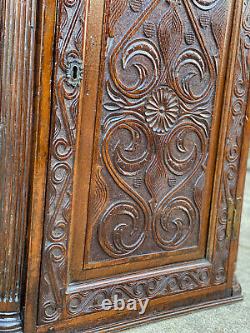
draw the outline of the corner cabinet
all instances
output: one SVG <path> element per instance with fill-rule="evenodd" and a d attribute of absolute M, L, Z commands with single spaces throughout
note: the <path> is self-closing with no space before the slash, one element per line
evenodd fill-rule
<path fill-rule="evenodd" d="M 250 15 L 250 0 L 40 0 L 1 0 L 1 61 L 0 184 L 1 188 L 0 257 L 0 332 L 108 332 L 202 308 L 241 300 L 241 289 L 234 275 L 236 263 L 249 137 Z M 142 315 L 138 310 L 115 310 L 116 299 L 129 300 L 148 300 L 148 307 Z M 104 301 L 111 305 L 108 312 L 103 306 Z"/>

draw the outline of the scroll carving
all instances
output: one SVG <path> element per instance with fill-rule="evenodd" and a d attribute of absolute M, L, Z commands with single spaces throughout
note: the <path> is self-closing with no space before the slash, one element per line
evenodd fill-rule
<path fill-rule="evenodd" d="M 119 10 L 123 7 L 123 13 L 115 9 L 111 12 L 109 22 L 114 28 L 108 47 L 105 70 L 101 131 L 99 145 L 95 148 L 102 151 L 102 158 L 98 158 L 99 165 L 103 168 L 104 181 L 110 185 L 110 177 L 114 183 L 112 190 L 120 199 L 110 197 L 103 209 L 98 211 L 98 217 L 88 225 L 98 237 L 89 240 L 89 247 L 95 249 L 101 247 L 103 251 L 93 258 L 88 258 L 88 262 L 127 257 L 136 255 L 139 251 L 140 255 L 153 252 L 174 251 L 192 246 L 198 246 L 200 225 L 200 218 L 203 202 L 197 200 L 197 188 L 204 183 L 213 111 L 217 68 L 213 58 L 220 53 L 224 40 L 221 36 L 221 28 L 226 22 L 217 25 L 208 20 L 212 32 L 207 36 L 201 30 L 197 16 L 196 7 L 212 15 L 219 11 L 226 15 L 227 6 L 224 2 L 212 1 L 177 1 L 130 1 L 128 6 L 119 2 Z M 124 23 L 130 11 L 134 12 L 128 28 L 124 30 Z M 186 44 L 186 34 L 192 34 L 192 46 Z M 214 46 L 212 53 L 208 48 L 212 42 Z M 113 15 L 117 17 L 115 27 L 113 23 Z M 190 188 L 189 193 L 183 192 L 183 188 Z M 204 26 L 206 21 L 200 17 Z"/>
<path fill-rule="evenodd" d="M 109 260 L 128 259 L 133 256 L 182 250 L 197 246 L 199 240 L 200 218 L 203 202 L 202 193 L 205 180 L 216 89 L 217 75 L 223 48 L 224 40 L 221 32 L 228 22 L 216 25 L 212 16 L 220 10 L 222 17 L 229 7 L 229 3 L 218 0 L 167 1 L 163 0 L 107 0 L 108 15 L 105 57 L 102 104 L 100 109 L 101 123 L 96 132 L 100 139 L 96 145 L 97 164 L 93 169 L 89 208 L 91 219 L 87 224 L 94 236 L 87 238 L 89 249 L 88 263 L 97 262 L 107 264 Z M 65 295 L 67 271 L 68 234 L 71 216 L 72 184 L 75 153 L 79 92 L 79 82 L 82 76 L 82 31 L 84 24 L 84 1 L 77 0 L 69 1 L 60 1 L 60 9 L 56 45 L 57 51 L 56 58 L 57 62 L 54 81 L 54 100 L 50 158 L 48 179 L 46 216 L 44 236 L 41 290 L 40 323 L 49 323 L 61 318 L 64 304 L 67 308 L 67 316 L 71 317 L 100 310 L 100 301 L 103 297 L 111 299 L 119 292 L 124 297 L 147 297 L 154 298 L 209 286 L 211 282 L 211 272 L 209 268 L 175 273 L 167 276 L 163 274 L 156 278 L 145 278 L 137 283 L 124 283 L 109 287 L 95 289 Z M 217 260 L 216 283 L 223 283 L 223 264 Z M 246 81 L 239 74 L 237 92 L 244 94 Z M 77 67 L 78 78 L 72 81 L 69 73 Z M 221 214 L 218 228 L 225 225 L 225 215 Z M 229 154 L 231 159 L 236 150 L 234 142 Z M 218 237 L 218 244 L 223 244 L 223 231 Z M 91 249 L 95 249 L 95 258 L 91 257 Z M 131 18 L 128 25 L 126 19 L 128 12 Z M 226 176 L 231 181 L 231 171 Z"/>
<path fill-rule="evenodd" d="M 236 195 L 237 183 L 239 175 L 239 169 L 243 132 L 245 121 L 248 98 L 250 71 L 249 63 L 250 47 L 248 40 L 250 36 L 249 16 L 250 10 L 250 1 L 244 1 L 244 10 L 242 22 L 240 41 L 235 74 L 235 81 L 233 94 L 230 109 L 229 124 L 227 132 L 225 152 L 223 170 L 220 191 L 220 203 L 219 208 L 217 229 L 216 250 L 214 270 L 213 283 L 220 284 L 226 281 L 230 242 L 231 238 L 227 236 L 228 232 L 231 236 L 230 228 L 231 213 L 236 208 L 238 199 Z"/>
<path fill-rule="evenodd" d="M 179 273 L 174 273 L 157 277 L 153 277 L 149 279 L 144 279 L 134 282 L 117 285 L 100 289 L 96 289 L 69 295 L 67 302 L 67 311 L 69 316 L 72 317 L 84 314 L 97 312 L 102 310 L 102 301 L 105 299 L 109 299 L 113 305 L 115 295 L 120 299 L 142 299 L 146 298 L 153 299 L 160 297 L 176 294 L 187 291 L 205 288 L 210 284 L 210 270 L 207 268 L 198 269 Z"/>
<path fill-rule="evenodd" d="M 52 123 L 51 152 L 49 165 L 45 231 L 45 236 L 43 253 L 44 261 L 42 273 L 40 300 L 40 319 L 41 323 L 54 321 L 59 319 L 62 313 L 63 305 L 63 294 L 66 284 L 66 273 L 67 257 L 68 235 L 71 213 L 72 183 L 75 154 L 76 136 L 76 128 L 79 104 L 80 84 L 83 73 L 83 56 L 82 52 L 83 48 L 83 34 L 85 6 L 84 0 L 64 0 L 59 3 L 59 16 L 58 28 L 56 38 L 56 61 L 53 92 L 54 92 Z"/>

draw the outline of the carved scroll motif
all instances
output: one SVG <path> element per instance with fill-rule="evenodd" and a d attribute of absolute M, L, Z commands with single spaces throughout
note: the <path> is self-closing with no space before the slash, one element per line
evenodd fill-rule
<path fill-rule="evenodd" d="M 41 289 L 40 298 L 40 318 L 41 322 L 51 322 L 59 319 L 62 313 L 63 301 L 63 293 L 66 283 L 66 275 L 68 236 L 71 213 L 72 185 L 75 147 L 76 143 L 76 128 L 80 90 L 80 84 L 82 76 L 83 67 L 82 60 L 83 39 L 84 0 L 65 0 L 60 2 L 59 7 L 59 15 L 58 29 L 56 39 L 56 61 L 53 92 L 54 93 L 52 123 L 51 155 L 49 163 L 48 184 L 45 229 L 45 235 L 43 253 L 44 261 L 42 271 Z"/>
<path fill-rule="evenodd" d="M 210 284 L 210 270 L 206 268 L 202 268 L 200 269 L 192 270 L 184 272 L 162 275 L 154 278 L 144 279 L 140 279 L 139 281 L 106 287 L 83 292 L 69 295 L 67 302 L 67 310 L 69 317 L 73 317 L 85 314 L 97 312 L 102 310 L 102 300 L 109 299 L 113 305 L 115 296 L 121 299 L 127 300 L 130 299 L 142 299 L 146 298 L 153 299 L 164 296 L 167 296 L 193 290 L 205 288 Z"/>
<path fill-rule="evenodd" d="M 231 213 L 237 206 L 238 199 L 236 195 L 238 176 L 239 178 L 239 169 L 241 153 L 241 149 L 248 99 L 250 72 L 250 43 L 248 42 L 250 35 L 249 15 L 250 13 L 250 1 L 244 1 L 244 12 L 242 22 L 240 41 L 235 74 L 235 81 L 233 94 L 230 109 L 229 124 L 227 132 L 225 152 L 222 179 L 220 190 L 220 201 L 218 218 L 217 231 L 216 248 L 213 282 L 215 284 L 220 284 L 226 281 L 230 242 L 231 238 L 231 231 L 227 229 L 230 228 Z M 229 232 L 230 237 L 226 236 Z"/>
<path fill-rule="evenodd" d="M 97 147 L 99 158 L 92 189 L 98 202 L 90 201 L 89 205 L 95 208 L 96 214 L 90 224 L 96 232 L 90 245 L 99 250 L 97 259 L 104 261 L 152 252 L 173 251 L 197 244 L 197 239 L 191 237 L 199 232 L 202 201 L 200 197 L 204 184 L 216 85 L 217 61 L 223 48 L 222 28 L 226 22 L 219 26 L 213 23 L 211 33 L 207 32 L 211 26 L 212 19 L 222 1 L 195 0 L 191 1 L 142 0 L 106 1 L 111 11 L 108 33 L 109 41 L 105 55 L 105 74 L 101 126 L 98 130 L 102 136 Z M 82 28 L 84 24 L 84 0 L 64 0 L 59 3 L 56 62 L 55 73 L 53 119 L 51 129 L 51 153 L 48 170 L 47 205 L 46 209 L 40 296 L 40 323 L 49 323 L 60 319 L 66 303 L 65 318 L 98 311 L 98 303 L 104 297 L 111 298 L 122 289 L 122 295 L 145 296 L 153 298 L 209 286 L 212 274 L 209 269 L 180 272 L 170 276 L 162 275 L 154 279 L 144 279 L 136 284 L 124 284 L 65 295 L 67 271 L 67 256 L 72 194 L 72 187 L 80 82 L 82 74 Z M 249 52 L 245 38 L 241 48 L 244 52 L 239 56 L 240 72 L 245 74 L 238 77 L 237 92 L 245 96 L 246 82 L 246 56 Z M 223 283 L 224 263 L 217 261 L 216 283 Z M 230 159 L 237 151 L 234 139 L 230 145 Z M 218 244 L 224 244 L 224 230 L 218 234 Z M 77 69 L 78 76 L 72 81 L 70 72 Z M 224 227 L 225 217 L 222 213 L 219 225 Z M 228 2 L 223 2 L 222 12 L 229 8 Z M 249 26 L 246 19 L 242 25 Z M 232 174 L 227 172 L 230 181 Z M 176 34 L 176 39 L 170 38 Z"/>
<path fill-rule="evenodd" d="M 109 184 L 108 176 L 112 178 L 116 185 L 111 190 L 120 193 L 121 200 L 108 201 L 106 208 L 98 213 L 99 217 L 96 222 L 99 245 L 110 258 L 120 258 L 148 250 L 145 244 L 149 237 L 153 237 L 154 247 L 157 251 L 176 250 L 183 248 L 190 242 L 197 245 L 199 227 L 202 202 L 197 202 L 197 188 L 203 184 L 200 180 L 205 174 L 215 90 L 216 67 L 212 57 L 220 52 L 219 48 L 223 42 L 220 33 L 221 26 L 213 25 L 214 33 L 210 35 L 215 46 L 212 54 L 207 46 L 211 43 L 202 32 L 193 6 L 206 11 L 218 11 L 217 1 L 194 1 L 194 5 L 189 2 L 158 1 L 130 2 L 130 7 L 124 6 L 123 15 L 119 14 L 112 36 L 113 41 L 109 46 L 105 72 L 106 81 L 103 99 L 102 138 L 100 143 L 103 159 L 99 164 L 108 171 L 104 177 Z M 192 29 L 193 41 L 192 46 L 185 44 L 185 26 L 183 19 L 187 20 Z M 126 21 L 126 14 L 132 9 L 134 13 L 127 29 L 120 29 L 119 25 Z M 189 187 L 190 191 L 182 193 L 182 189 Z"/>

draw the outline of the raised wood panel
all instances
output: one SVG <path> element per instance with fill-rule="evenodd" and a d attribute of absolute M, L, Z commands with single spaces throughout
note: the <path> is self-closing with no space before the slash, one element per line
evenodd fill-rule
<path fill-rule="evenodd" d="M 94 40 L 93 33 L 103 27 L 102 46 L 95 42 L 92 47 L 86 47 L 86 68 L 83 84 L 83 106 L 74 166 L 75 172 L 73 183 L 70 262 L 72 279 L 84 279 L 124 272 L 205 257 L 210 204 L 222 105 L 224 80 L 228 54 L 222 52 L 228 45 L 227 33 L 222 36 L 221 30 L 230 31 L 231 5 L 224 1 L 206 9 L 185 1 L 178 5 L 160 1 L 153 3 L 149 1 L 141 3 L 137 10 L 127 2 L 114 4 L 107 2 L 103 20 L 93 27 L 91 13 L 87 23 L 87 44 L 89 35 Z M 164 118 L 168 112 L 158 113 L 147 108 L 157 108 L 157 95 L 162 107 L 167 108 L 166 96 L 172 99 L 177 113 L 174 123 L 159 131 L 148 124 L 146 113 L 152 111 L 158 120 Z M 92 101 L 88 103 L 90 90 L 86 87 L 93 79 L 93 72 L 99 85 L 98 99 L 92 94 Z M 147 36 L 144 28 L 151 19 L 156 32 Z M 87 60 L 94 55 L 101 58 L 93 70 Z M 187 41 L 187 35 L 193 35 L 192 42 Z M 113 11 L 118 15 L 114 25 Z M 129 21 L 127 29 L 123 28 L 128 17 Z M 171 36 L 178 36 L 178 47 L 175 40 Z M 92 161 L 91 185 L 89 176 Z M 140 87 L 135 85 L 141 78 Z M 97 65 L 100 70 L 96 78 Z M 93 146 L 93 156 L 89 152 Z M 204 73 L 198 71 L 203 68 Z"/>
<path fill-rule="evenodd" d="M 139 260 L 151 258 L 154 253 L 173 257 L 173 253 L 186 253 L 190 251 L 189 261 L 195 249 L 199 249 L 198 257 L 204 256 L 211 192 L 210 184 L 213 174 L 213 155 L 208 155 L 211 142 L 215 142 L 217 134 L 215 130 L 220 112 L 215 106 L 217 83 L 220 87 L 223 83 L 223 51 L 226 40 L 226 34 L 222 34 L 222 30 L 227 31 L 230 7 L 226 2 L 214 3 L 208 8 L 204 5 L 187 1 L 178 4 L 164 1 L 115 1 L 107 4 L 107 26 L 102 60 L 105 64 L 102 87 L 102 102 L 97 111 L 97 117 L 93 163 L 88 215 L 85 267 L 87 268 L 121 264 L 131 258 Z"/>

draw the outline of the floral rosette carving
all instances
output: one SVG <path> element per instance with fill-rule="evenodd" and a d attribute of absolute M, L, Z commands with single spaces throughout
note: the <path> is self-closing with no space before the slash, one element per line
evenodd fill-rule
<path fill-rule="evenodd" d="M 167 87 L 161 87 L 153 93 L 146 103 L 145 107 L 146 111 L 145 112 L 146 120 L 152 130 L 157 133 L 166 133 L 176 122 L 179 116 L 179 102 L 177 97 L 173 90 Z"/>

